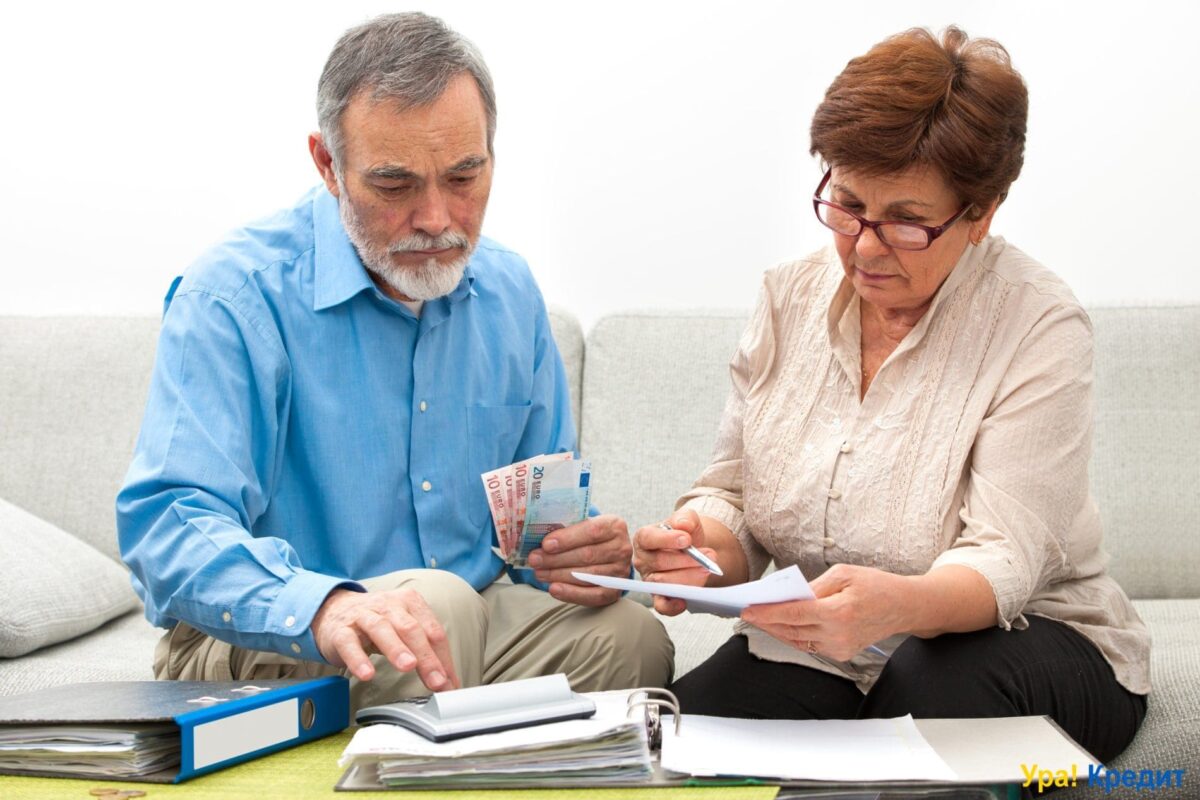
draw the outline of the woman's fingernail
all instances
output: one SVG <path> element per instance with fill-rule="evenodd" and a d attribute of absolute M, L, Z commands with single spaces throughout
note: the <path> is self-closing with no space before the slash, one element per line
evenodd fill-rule
<path fill-rule="evenodd" d="M 528 562 L 531 566 L 536 568 L 542 566 L 543 556 L 539 553 L 535 552 L 530 554 L 528 558 Z"/>
<path fill-rule="evenodd" d="M 441 672 L 435 671 L 430 674 L 431 688 L 437 688 L 442 686 L 447 682 L 445 677 Z"/>

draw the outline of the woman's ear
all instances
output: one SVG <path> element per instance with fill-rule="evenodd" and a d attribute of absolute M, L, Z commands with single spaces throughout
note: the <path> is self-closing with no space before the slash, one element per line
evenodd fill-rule
<path fill-rule="evenodd" d="M 971 222 L 969 230 L 969 239 L 973 245 L 979 245 L 988 234 L 989 229 L 999 204 L 999 199 L 993 201 L 987 211 L 978 219 Z"/>

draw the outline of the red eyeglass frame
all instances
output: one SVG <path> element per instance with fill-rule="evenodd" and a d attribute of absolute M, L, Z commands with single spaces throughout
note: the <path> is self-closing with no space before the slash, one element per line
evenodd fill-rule
<path fill-rule="evenodd" d="M 825 173 L 813 196 L 814 212 L 821 224 L 840 235 L 851 236 L 840 232 L 831 227 L 821 218 L 820 206 L 825 205 L 853 218 L 860 223 L 860 231 L 852 236 L 860 236 L 864 228 L 870 228 L 881 242 L 891 248 L 909 251 L 921 251 L 929 248 L 935 240 L 966 214 L 973 204 L 967 203 L 947 221 L 941 225 L 934 227 L 908 222 L 870 221 L 834 203 L 824 200 L 820 196 L 832 176 L 832 167 Z M 879 227 L 901 225 L 921 229 L 928 235 L 927 243 L 922 247 L 905 247 L 892 244 L 880 235 Z"/>

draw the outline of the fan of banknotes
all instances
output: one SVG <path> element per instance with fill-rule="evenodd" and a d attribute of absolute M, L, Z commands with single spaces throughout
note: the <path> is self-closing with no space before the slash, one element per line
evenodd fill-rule
<path fill-rule="evenodd" d="M 497 534 L 499 553 L 506 563 L 516 567 L 527 567 L 529 554 L 541 546 L 542 541 L 549 532 L 583 521 L 588 515 L 590 492 L 590 462 L 575 459 L 573 453 L 564 453 L 538 456 L 485 473 L 481 477 Z"/>

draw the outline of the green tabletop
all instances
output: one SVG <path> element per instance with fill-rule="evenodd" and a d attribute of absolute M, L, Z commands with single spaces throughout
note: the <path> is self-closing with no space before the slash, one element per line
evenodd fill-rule
<path fill-rule="evenodd" d="M 464 800 L 481 796 L 482 790 L 454 791 L 417 791 L 335 792 L 333 788 L 343 771 L 336 762 L 353 734 L 351 729 L 336 735 L 225 769 L 176 785 L 133 783 L 91 779 L 81 780 L 0 776 L 0 799 L 15 800 L 49 798 L 69 800 L 94 800 L 88 790 L 99 788 L 137 789 L 146 792 L 145 800 L 226 800 L 240 798 L 263 800 L 339 797 L 343 800 L 385 797 L 395 800 Z M 773 800 L 779 789 L 769 786 L 742 786 L 738 787 L 682 787 L 637 789 L 509 790 L 486 792 L 494 800 L 548 800 L 559 797 L 578 798 L 582 800 L 619 800 L 626 797 L 635 800 Z"/>

